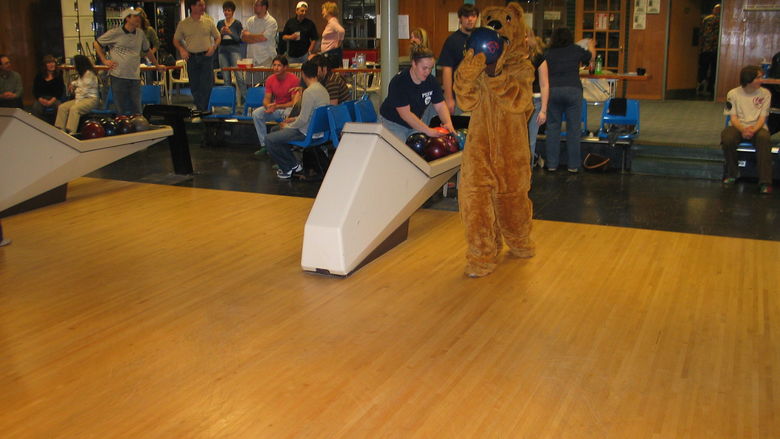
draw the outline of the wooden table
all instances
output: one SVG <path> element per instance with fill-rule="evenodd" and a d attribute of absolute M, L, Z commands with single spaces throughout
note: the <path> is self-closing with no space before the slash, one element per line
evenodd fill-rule
<path fill-rule="evenodd" d="M 615 97 L 616 93 L 616 85 L 618 80 L 631 81 L 648 81 L 652 77 L 649 75 L 639 75 L 635 73 L 609 73 L 599 74 L 581 73 L 580 78 L 597 79 L 603 79 L 608 81 L 609 85 L 609 92 L 610 98 Z M 622 94 L 625 98 L 625 88 Z"/>
<path fill-rule="evenodd" d="M 332 71 L 345 76 L 351 76 L 352 88 L 352 98 L 357 100 L 357 94 L 359 89 L 358 84 L 358 77 L 362 77 L 366 78 L 365 82 L 366 86 L 362 88 L 363 92 L 367 89 L 368 79 L 367 81 L 368 74 L 381 74 L 381 69 L 375 68 L 337 68 Z M 252 67 L 228 67 L 220 69 L 223 71 L 234 72 L 246 75 L 249 72 L 257 72 L 262 74 L 262 81 L 264 82 L 270 74 L 275 73 L 272 67 L 260 67 L 254 66 Z M 288 67 L 287 71 L 301 78 L 301 68 L 296 68 Z"/>
<path fill-rule="evenodd" d="M 164 66 L 164 70 L 155 65 L 141 65 L 140 67 L 141 71 L 145 72 L 149 71 L 158 72 L 164 72 L 162 80 L 158 82 L 162 89 L 163 95 L 168 103 L 170 103 L 170 88 L 168 83 L 169 71 L 177 70 L 181 70 L 183 67 L 179 65 L 169 66 Z M 64 64 L 59 66 L 56 68 L 66 71 L 74 71 L 76 66 Z M 102 65 L 96 65 L 94 67 L 96 71 L 107 71 L 109 70 L 108 66 Z M 69 84 L 70 80 L 63 75 L 66 86 Z"/>

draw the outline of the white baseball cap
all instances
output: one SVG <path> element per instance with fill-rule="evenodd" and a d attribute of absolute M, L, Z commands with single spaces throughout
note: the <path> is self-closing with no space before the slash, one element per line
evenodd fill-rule
<path fill-rule="evenodd" d="M 301 1 L 297 3 L 296 9 L 303 7 L 309 8 L 308 7 L 308 3 L 304 1 Z"/>
<path fill-rule="evenodd" d="M 126 18 L 131 15 L 138 15 L 142 12 L 140 8 L 131 8 L 133 7 L 125 9 L 121 12 L 120 17 L 120 18 L 124 20 Z"/>

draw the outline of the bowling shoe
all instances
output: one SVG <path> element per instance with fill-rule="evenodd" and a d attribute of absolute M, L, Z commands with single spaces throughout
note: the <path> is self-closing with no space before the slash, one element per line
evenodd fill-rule
<path fill-rule="evenodd" d="M 277 170 L 277 177 L 280 179 L 290 179 L 295 173 L 299 173 L 303 171 L 303 167 L 299 162 L 295 167 L 288 171 L 282 171 L 281 169 Z"/>

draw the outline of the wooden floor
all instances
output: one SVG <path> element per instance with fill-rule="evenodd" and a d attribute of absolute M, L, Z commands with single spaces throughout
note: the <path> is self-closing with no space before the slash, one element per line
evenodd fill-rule
<path fill-rule="evenodd" d="M 299 267 L 303 225 L 313 200 L 82 178 L 71 184 L 69 202 L 5 219 L 2 226 L 14 244 L 0 249 L 0 436 L 4 438 L 714 438 L 780 438 L 780 243 L 543 221 L 535 222 L 538 256 L 528 261 L 508 259 L 488 278 L 473 280 L 462 277 L 463 234 L 457 213 L 423 210 L 412 216 L 409 240 L 349 278 L 337 279 L 304 274 Z"/>

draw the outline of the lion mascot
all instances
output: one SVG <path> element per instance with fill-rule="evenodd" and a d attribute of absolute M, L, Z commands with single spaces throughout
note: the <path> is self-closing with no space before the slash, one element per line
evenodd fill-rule
<path fill-rule="evenodd" d="M 529 61 L 522 7 L 513 2 L 504 7 L 489 7 L 482 12 L 483 21 L 496 30 L 504 40 L 504 51 L 494 65 L 486 65 L 484 54 L 468 50 L 456 71 L 454 88 L 460 109 L 472 111 L 462 163 L 459 191 L 459 208 L 466 231 L 467 249 L 465 274 L 470 277 L 480 277 L 490 274 L 495 268 L 505 240 L 509 248 L 509 256 L 529 259 L 535 252 L 531 237 L 532 204 L 529 198 L 531 168 L 527 123 L 533 111 L 532 95 L 533 67 Z"/>

